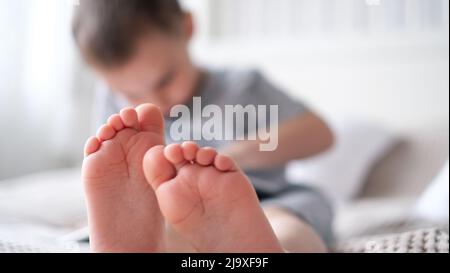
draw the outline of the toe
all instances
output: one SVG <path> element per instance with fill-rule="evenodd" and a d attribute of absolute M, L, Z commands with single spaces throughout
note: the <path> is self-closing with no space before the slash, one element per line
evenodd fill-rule
<path fill-rule="evenodd" d="M 115 136 L 116 132 L 110 125 L 104 125 L 98 130 L 97 134 L 97 138 L 101 141 L 104 141 L 112 139 Z"/>
<path fill-rule="evenodd" d="M 91 154 L 97 152 L 100 147 L 100 143 L 97 137 L 92 137 L 87 140 L 85 145 L 84 152 L 85 157 L 90 155 Z"/>
<path fill-rule="evenodd" d="M 218 170 L 223 172 L 234 171 L 237 169 L 235 162 L 229 157 L 224 155 L 219 154 L 219 155 L 216 156 L 214 160 L 214 165 L 216 168 Z"/>
<path fill-rule="evenodd" d="M 125 125 L 123 124 L 121 116 L 118 114 L 114 114 L 108 119 L 107 124 L 109 125 L 117 131 L 124 129 Z"/>
<path fill-rule="evenodd" d="M 190 142 L 185 142 L 181 145 L 183 150 L 183 154 L 186 160 L 190 161 L 194 161 L 196 159 L 196 155 L 199 148 L 197 144 L 194 142 L 192 142 L 188 141 Z"/>
<path fill-rule="evenodd" d="M 152 186 L 155 191 L 159 188 L 160 185 L 169 180 L 175 177 L 176 171 L 173 164 L 169 162 L 166 158 L 164 154 L 164 146 L 160 145 L 159 146 L 155 146 L 148 150 L 144 157 L 143 164 L 143 168 L 146 179 L 148 183 Z"/>
<path fill-rule="evenodd" d="M 136 110 L 132 108 L 125 108 L 120 111 L 120 116 L 125 127 L 134 129 L 139 130 L 139 126 L 138 117 Z"/>
<path fill-rule="evenodd" d="M 208 147 L 206 147 L 204 148 L 199 149 L 196 155 L 196 162 L 201 165 L 204 166 L 208 166 L 212 165 L 217 154 L 217 152 L 215 149 Z"/>
<path fill-rule="evenodd" d="M 162 113 L 160 109 L 156 106 L 152 104 L 142 104 L 136 108 L 137 113 L 139 122 L 140 129 L 143 131 L 152 132 L 163 135 L 164 125 L 164 121 Z"/>
<path fill-rule="evenodd" d="M 166 146 L 164 150 L 164 154 L 167 159 L 173 164 L 175 165 L 179 165 L 185 162 L 185 158 L 184 157 L 182 148 L 180 144 L 171 144 L 167 146 Z"/>

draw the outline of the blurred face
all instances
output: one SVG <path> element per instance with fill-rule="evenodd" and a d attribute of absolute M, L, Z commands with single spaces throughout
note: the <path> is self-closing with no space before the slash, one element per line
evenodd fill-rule
<path fill-rule="evenodd" d="M 114 92 L 117 92 L 128 100 L 132 105 L 136 106 L 140 104 L 149 102 L 158 105 L 167 116 L 171 107 L 178 104 L 183 104 L 192 99 L 199 76 L 199 73 L 190 60 L 188 50 L 188 39 L 181 37 L 173 37 L 160 34 L 152 34 L 147 37 L 143 37 L 137 44 L 135 53 L 126 63 L 120 66 L 111 68 L 93 67 L 98 75 L 103 78 Z"/>

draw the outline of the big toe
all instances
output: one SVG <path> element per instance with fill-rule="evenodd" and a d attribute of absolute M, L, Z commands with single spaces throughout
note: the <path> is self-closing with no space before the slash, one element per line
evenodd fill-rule
<path fill-rule="evenodd" d="M 152 104 L 146 103 L 148 104 L 143 104 L 137 107 L 136 110 L 138 116 L 139 124 L 141 131 L 149 132 L 157 134 L 163 137 L 164 133 L 164 121 L 162 113 L 159 107 Z"/>
<path fill-rule="evenodd" d="M 155 146 L 148 150 L 144 157 L 143 164 L 143 169 L 145 177 L 148 183 L 152 186 L 155 191 L 159 188 L 160 185 L 176 176 L 176 170 L 173 164 L 169 162 L 166 158 L 164 154 L 164 148 L 163 144 L 158 146 Z"/>

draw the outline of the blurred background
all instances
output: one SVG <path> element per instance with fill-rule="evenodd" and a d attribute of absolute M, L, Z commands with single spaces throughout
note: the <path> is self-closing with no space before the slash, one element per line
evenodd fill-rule
<path fill-rule="evenodd" d="M 407 144 L 408 148 L 393 156 L 382 171 L 359 180 L 375 179 L 382 180 L 379 185 L 391 185 L 388 189 L 380 190 L 374 186 L 365 189 L 367 196 L 374 196 L 382 192 L 386 196 L 418 195 L 437 174 L 448 158 L 449 78 L 449 1 L 445 0 L 183 0 L 183 5 L 195 15 L 197 30 L 192 46 L 192 52 L 199 63 L 211 66 L 249 67 L 260 69 L 273 81 L 294 97 L 303 99 L 327 119 L 356 119 L 378 124 L 392 136 Z M 81 164 L 84 140 L 93 132 L 91 115 L 96 83 L 95 78 L 82 62 L 71 38 L 70 26 L 72 10 L 78 3 L 74 0 L 0 0 L 0 186 L 19 182 L 18 177 L 48 170 L 73 168 L 76 175 Z M 364 147 L 372 145 L 363 141 L 371 136 L 362 134 L 353 137 Z M 36 188 L 26 196 L 40 196 L 41 190 Z M 38 176 L 29 176 L 27 183 L 44 179 Z M 0 205 L 0 214 L 10 209 L 9 205 Z M 0 196 L 7 196 L 7 190 L 0 188 Z M 393 186 L 397 180 L 402 180 L 402 186 Z M 349 154 L 358 154 L 357 150 L 349 150 Z M 55 180 L 66 180 L 63 174 Z M 354 161 L 348 161 L 347 165 L 355 166 Z"/>
<path fill-rule="evenodd" d="M 257 67 L 293 95 L 307 101 L 321 111 L 363 115 L 399 129 L 417 128 L 419 123 L 433 122 L 437 119 L 448 119 L 448 50 L 449 2 L 444 0 L 246 0 L 188 0 L 183 2 L 196 16 L 198 31 L 192 48 L 199 61 L 209 65 L 223 65 Z M 72 166 L 80 163 L 83 140 L 89 135 L 94 79 L 81 61 L 70 36 L 70 22 L 73 5 L 78 2 L 71 0 L 0 0 L 0 113 L 0 180 L 45 169 Z"/>

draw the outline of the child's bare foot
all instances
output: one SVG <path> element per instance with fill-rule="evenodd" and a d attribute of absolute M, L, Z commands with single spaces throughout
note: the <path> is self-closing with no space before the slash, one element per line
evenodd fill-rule
<path fill-rule="evenodd" d="M 246 177 L 229 157 L 218 155 L 214 149 L 208 148 L 199 149 L 195 143 L 187 142 L 182 145 L 176 144 L 170 145 L 165 148 L 161 146 L 154 147 L 148 151 L 144 158 L 144 172 L 147 179 L 154 189 L 162 212 L 166 220 L 197 250 L 201 252 L 279 252 L 283 251 L 272 229 L 259 204 L 255 191 Z"/>
<path fill-rule="evenodd" d="M 97 252 L 158 252 L 163 251 L 163 234 L 164 224 L 153 189 L 146 181 L 142 168 L 142 164 L 145 153 L 153 146 L 164 144 L 163 125 L 163 118 L 161 112 L 156 106 L 145 104 L 136 109 L 130 108 L 124 109 L 118 114 L 111 116 L 106 125 L 102 126 L 95 137 L 88 140 L 85 147 L 85 156 L 82 173 L 87 201 L 91 248 Z"/>

